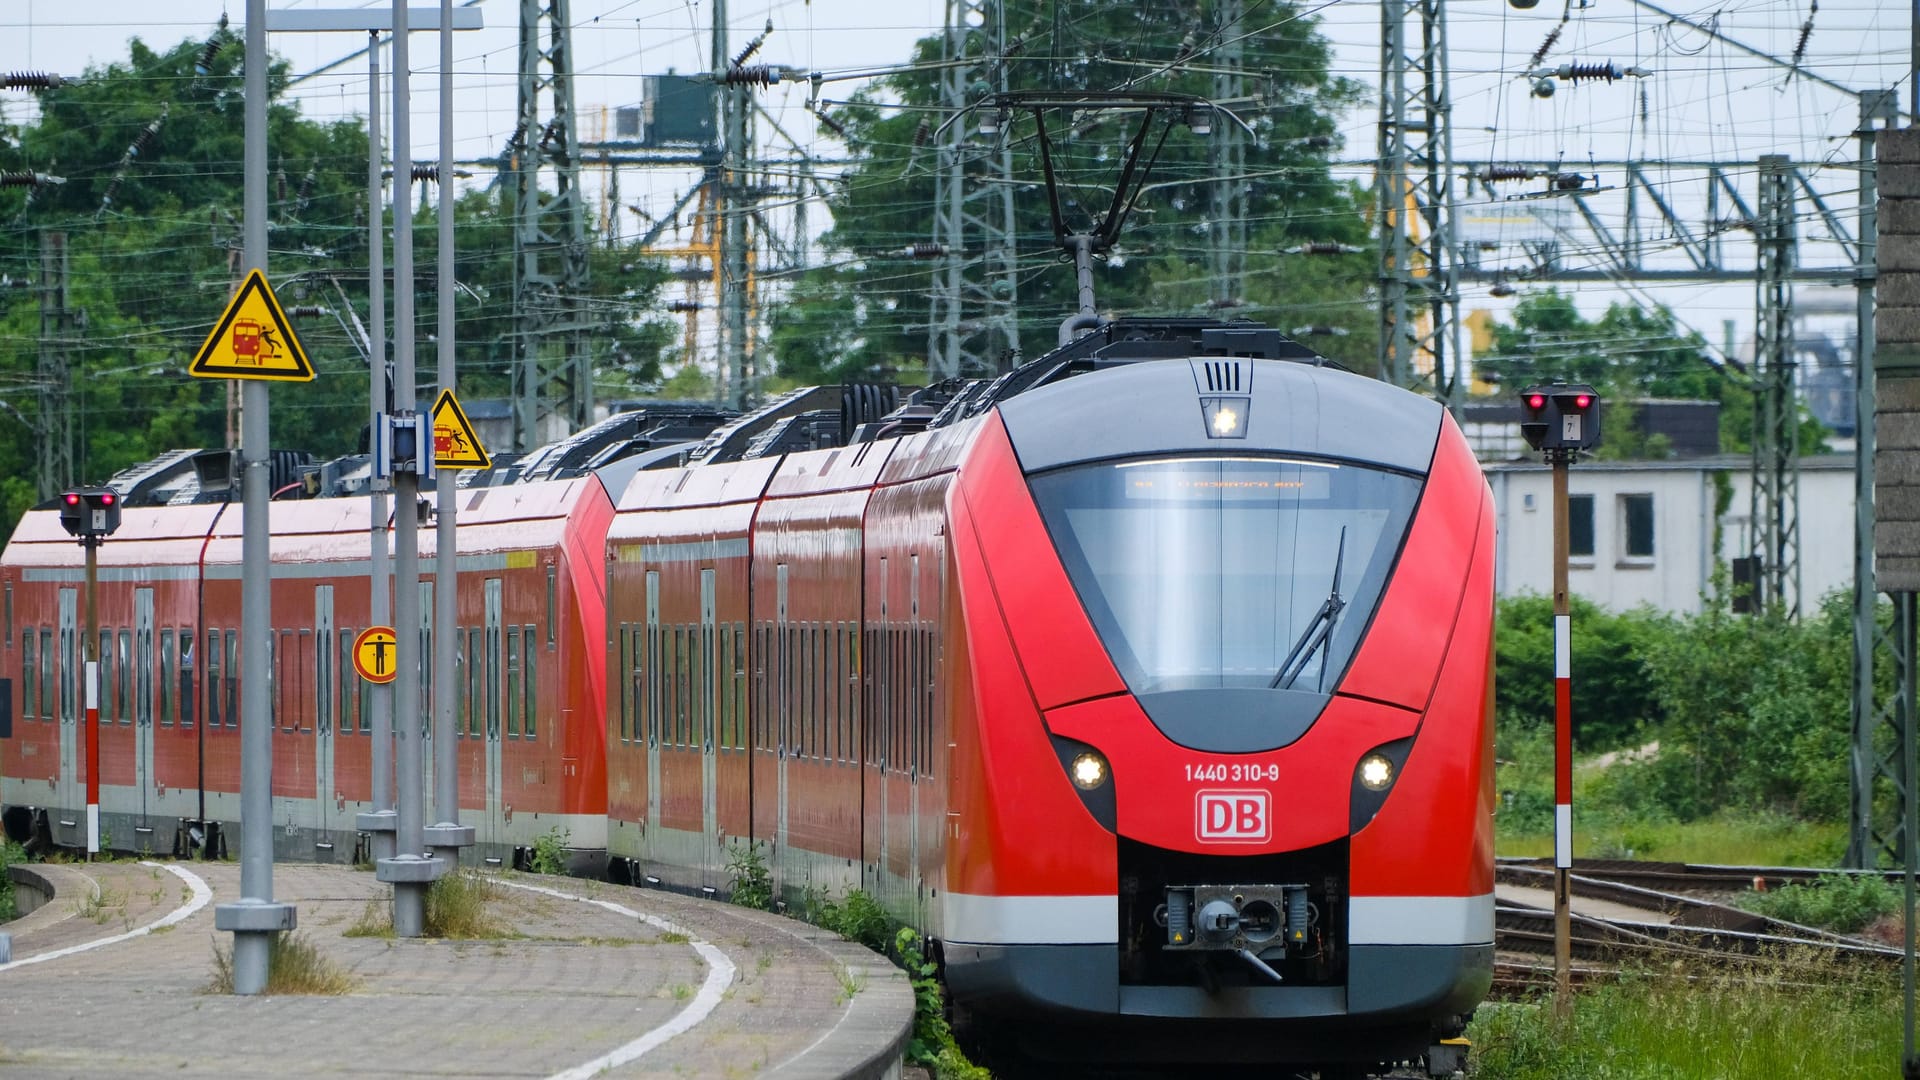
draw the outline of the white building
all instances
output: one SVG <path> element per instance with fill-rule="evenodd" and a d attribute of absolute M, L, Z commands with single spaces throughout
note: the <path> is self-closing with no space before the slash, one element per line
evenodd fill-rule
<path fill-rule="evenodd" d="M 1569 473 L 1570 589 L 1609 610 L 1622 611 L 1645 605 L 1676 613 L 1699 612 L 1718 559 L 1731 567 L 1732 559 L 1749 553 L 1751 462 L 1745 454 L 1644 462 L 1581 461 Z M 1853 584 L 1854 478 L 1851 453 L 1802 458 L 1799 484 L 1800 590 L 1803 611 L 1811 611 L 1825 594 Z M 1553 568 L 1551 471 L 1537 460 L 1485 464 L 1494 499 L 1498 533 L 1496 588 L 1501 597 L 1528 592 L 1551 594 Z"/>

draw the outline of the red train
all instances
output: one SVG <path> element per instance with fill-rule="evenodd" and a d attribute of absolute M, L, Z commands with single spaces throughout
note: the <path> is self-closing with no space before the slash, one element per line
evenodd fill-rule
<path fill-rule="evenodd" d="M 1031 1053 L 1096 1058 L 1364 1063 L 1417 1056 L 1458 1027 L 1490 985 L 1493 935 L 1491 739 L 1492 517 L 1487 485 L 1455 424 L 1436 403 L 1333 368 L 1271 330 L 1190 320 L 1120 320 L 1000 379 L 928 390 L 897 410 L 838 388 L 798 392 L 683 445 L 646 417 L 617 419 L 540 458 L 500 468 L 460 493 L 462 802 L 488 856 L 504 858 L 556 824 L 617 879 L 727 892 L 730 851 L 758 844 L 784 897 L 863 889 L 936 942 L 955 1003 Z M 101 588 L 131 712 L 115 714 L 103 772 L 114 842 L 189 821 L 233 824 L 232 661 L 211 665 L 238 613 L 236 515 L 216 503 L 139 510 L 132 495 Z M 349 716 L 337 642 L 365 620 L 366 499 L 320 499 L 275 505 L 276 810 L 287 847 L 344 843 L 367 794 L 365 743 Z M 77 548 L 44 510 L 28 516 L 0 561 L 8 602 L 4 672 L 20 705 L 0 770 L 7 828 L 76 841 L 69 677 Z"/>

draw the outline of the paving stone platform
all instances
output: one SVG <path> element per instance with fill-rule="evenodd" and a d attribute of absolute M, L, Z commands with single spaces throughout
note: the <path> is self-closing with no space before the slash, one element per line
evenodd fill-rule
<path fill-rule="evenodd" d="M 297 904 L 300 937 L 355 980 L 342 996 L 238 996 L 210 993 L 216 949 L 229 949 L 231 935 L 214 931 L 213 906 L 239 898 L 239 868 L 234 864 L 114 862 L 43 867 L 57 894 L 42 908 L 8 925 L 14 962 L 0 967 L 0 1074 L 12 1078 L 447 1076 L 470 1077 L 896 1077 L 914 1006 L 909 983 L 887 960 L 807 924 L 714 901 L 572 879 L 497 873 L 490 908 L 515 936 L 477 942 L 349 936 L 389 895 L 370 873 L 339 867 L 281 865 L 274 870 L 274 898 Z"/>

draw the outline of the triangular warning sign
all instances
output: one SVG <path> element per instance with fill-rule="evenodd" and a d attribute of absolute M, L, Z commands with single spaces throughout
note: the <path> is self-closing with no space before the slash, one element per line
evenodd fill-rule
<path fill-rule="evenodd" d="M 228 378 L 288 381 L 311 381 L 316 374 L 263 273 L 257 268 L 250 271 L 188 369 L 190 375 L 207 378 Z"/>
<path fill-rule="evenodd" d="M 443 389 L 433 407 L 431 414 L 433 428 L 434 464 L 436 469 L 484 469 L 490 467 L 490 459 L 462 408 L 450 389 Z"/>

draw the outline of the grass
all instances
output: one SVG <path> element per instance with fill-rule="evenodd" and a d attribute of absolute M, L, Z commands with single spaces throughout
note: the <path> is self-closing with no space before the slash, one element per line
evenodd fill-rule
<path fill-rule="evenodd" d="M 1785 957 L 1744 970 L 1704 972 L 1689 980 L 1670 970 L 1639 972 L 1577 994 L 1569 1021 L 1559 1023 L 1548 1000 L 1483 1006 L 1472 1025 L 1474 1075 L 1505 1080 L 1771 1080 L 1787 1077 L 1839 1080 L 1897 1075 L 1902 1052 L 1897 979 L 1890 973 L 1860 971 L 1815 955 Z"/>
<path fill-rule="evenodd" d="M 1810 822 L 1782 815 L 1729 813 L 1691 822 L 1623 820 L 1608 812 L 1583 809 L 1577 782 L 1574 806 L 1575 856 L 1583 858 L 1636 858 L 1676 862 L 1771 866 L 1837 866 L 1845 851 L 1846 826 L 1837 822 Z M 1552 831 L 1504 828 L 1496 816 L 1496 849 L 1500 855 L 1542 857 L 1553 854 Z"/>
<path fill-rule="evenodd" d="M 350 993 L 358 982 L 325 958 L 311 942 L 294 933 L 278 933 L 271 936 L 268 957 L 268 976 L 264 992 L 269 995 L 306 995 L 337 996 Z M 208 992 L 218 994 L 233 994 L 233 971 L 231 951 L 216 946 L 214 950 L 214 976 Z"/>
<path fill-rule="evenodd" d="M 1903 903 L 1903 887 L 1874 876 L 1833 874 L 1808 884 L 1790 883 L 1766 892 L 1747 891 L 1734 898 L 1740 907 L 1772 918 L 1847 934 L 1859 933 L 1883 918 L 1895 915 Z"/>
<path fill-rule="evenodd" d="M 498 940 L 519 936 L 492 913 L 491 906 L 497 895 L 497 888 L 478 870 L 468 869 L 447 874 L 431 883 L 427 889 L 422 930 L 425 937 L 459 940 Z M 390 900 L 369 900 L 359 920 L 343 932 L 344 937 L 395 938 Z"/>

